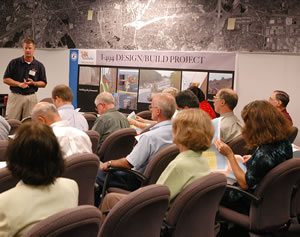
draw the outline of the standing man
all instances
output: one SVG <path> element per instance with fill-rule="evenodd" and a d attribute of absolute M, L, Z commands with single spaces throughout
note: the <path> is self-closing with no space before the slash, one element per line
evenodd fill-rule
<path fill-rule="evenodd" d="M 219 113 L 222 118 L 220 128 L 220 136 L 221 140 L 225 143 L 228 143 L 236 137 L 240 135 L 242 130 L 243 124 L 236 116 L 233 112 L 233 111 L 237 104 L 238 100 L 238 96 L 234 90 L 227 88 L 222 88 L 214 97 L 214 107 L 216 112 Z"/>
<path fill-rule="evenodd" d="M 45 69 L 43 64 L 35 59 L 33 55 L 35 50 L 35 42 L 31 39 L 25 39 L 23 45 L 24 56 L 14 59 L 9 63 L 6 69 L 3 79 L 4 83 L 10 86 L 11 93 L 9 94 L 6 112 L 7 119 L 16 119 L 20 120 L 31 115 L 32 110 L 34 106 L 37 102 L 37 98 L 35 93 L 39 87 L 43 88 L 47 85 L 46 74 Z"/>
<path fill-rule="evenodd" d="M 100 115 L 95 122 L 94 126 L 91 129 L 96 131 L 100 134 L 100 138 L 99 143 L 97 149 L 97 153 L 99 153 L 101 147 L 105 139 L 113 132 L 123 128 L 127 128 L 131 127 L 126 117 L 115 108 L 114 102 L 114 98 L 112 94 L 108 92 L 102 92 L 96 97 L 94 102 L 98 112 Z"/>
<path fill-rule="evenodd" d="M 284 116 L 285 117 L 290 121 L 291 125 L 293 125 L 292 119 L 286 109 L 287 106 L 289 102 L 289 96 L 286 92 L 279 90 L 275 90 L 272 94 L 270 98 L 269 97 L 269 102 L 279 110 Z"/>
<path fill-rule="evenodd" d="M 83 131 L 87 131 L 89 129 L 88 124 L 86 119 L 82 114 L 75 110 L 72 104 L 73 97 L 73 93 L 70 87 L 67 86 L 63 84 L 59 85 L 57 85 L 52 91 L 52 97 L 54 104 L 55 105 L 62 120 L 68 120 L 70 124 L 73 128 L 74 127 Z"/>

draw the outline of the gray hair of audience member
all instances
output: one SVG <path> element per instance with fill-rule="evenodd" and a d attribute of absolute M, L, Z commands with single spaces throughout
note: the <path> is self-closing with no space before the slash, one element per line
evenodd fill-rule
<path fill-rule="evenodd" d="M 221 98 L 219 99 L 224 99 L 224 100 L 227 105 L 229 109 L 233 110 L 236 106 L 238 102 L 238 97 L 237 93 L 233 90 L 228 88 L 224 88 L 219 91 L 218 96 Z"/>
<path fill-rule="evenodd" d="M 171 95 L 167 93 L 159 93 L 155 95 L 153 99 L 155 103 L 154 107 L 155 106 L 158 107 L 161 111 L 162 116 L 166 118 L 167 119 L 171 119 L 176 109 L 176 105 L 175 98 Z"/>
<path fill-rule="evenodd" d="M 179 92 L 180 91 L 176 88 L 174 87 L 170 87 L 165 89 L 161 92 L 163 93 L 167 93 L 173 96 L 174 97 L 176 97 Z"/>
<path fill-rule="evenodd" d="M 114 104 L 114 98 L 112 94 L 108 92 L 103 92 L 99 94 L 98 94 L 94 101 L 94 102 L 96 106 L 100 103 L 104 103 L 109 105 L 110 104 Z"/>
<path fill-rule="evenodd" d="M 188 89 L 180 92 L 179 92 L 175 99 L 176 99 L 176 103 L 178 107 L 178 108 L 183 109 L 187 107 L 188 108 L 199 108 L 199 101 L 197 97 L 191 90 Z"/>
<path fill-rule="evenodd" d="M 277 94 L 275 95 L 276 99 L 282 102 L 282 106 L 284 107 L 288 107 L 287 106 L 290 100 L 289 96 L 286 92 L 279 90 L 277 90 L 273 91 Z"/>
<path fill-rule="evenodd" d="M 43 117 L 47 118 L 51 120 L 56 117 L 60 115 L 59 114 L 54 104 L 53 104 L 46 102 L 39 102 L 34 108 L 32 112 L 32 120 L 38 120 L 39 117 Z"/>

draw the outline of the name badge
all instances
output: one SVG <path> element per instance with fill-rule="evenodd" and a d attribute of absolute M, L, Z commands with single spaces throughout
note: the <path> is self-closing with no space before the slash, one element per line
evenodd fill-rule
<path fill-rule="evenodd" d="M 30 74 L 28 75 L 35 76 L 36 72 L 37 71 L 30 70 L 29 73 Z"/>

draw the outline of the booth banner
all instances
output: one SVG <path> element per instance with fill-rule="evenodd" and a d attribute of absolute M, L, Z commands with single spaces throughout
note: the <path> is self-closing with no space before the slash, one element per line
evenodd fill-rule
<path fill-rule="evenodd" d="M 78 62 L 79 64 L 88 65 L 96 65 L 96 50 L 90 49 L 79 49 L 79 55 Z"/>
<path fill-rule="evenodd" d="M 160 51 L 138 51 L 116 50 L 96 50 L 96 65 L 106 66 L 151 68 L 176 69 L 199 70 L 210 70 L 233 71 L 235 70 L 235 63 L 236 53 L 218 52 L 182 52 Z M 79 64 L 85 64 L 84 61 L 79 60 Z M 87 55 L 90 57 L 91 52 Z"/>

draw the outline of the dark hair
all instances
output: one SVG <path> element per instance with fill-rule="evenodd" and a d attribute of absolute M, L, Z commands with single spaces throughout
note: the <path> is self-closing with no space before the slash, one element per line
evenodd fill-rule
<path fill-rule="evenodd" d="M 264 144 L 268 144 L 283 140 L 288 139 L 293 130 L 289 120 L 285 118 L 283 114 L 271 104 L 267 101 L 261 100 L 256 100 L 246 105 L 243 109 L 241 113 L 243 119 L 245 124 L 242 130 L 242 134 L 246 141 L 249 148 L 252 148 Z"/>
<path fill-rule="evenodd" d="M 205 96 L 202 90 L 196 86 L 193 86 L 188 89 L 191 90 L 197 97 L 200 103 L 201 102 L 205 100 Z"/>
<path fill-rule="evenodd" d="M 177 106 L 182 109 L 185 107 L 192 108 L 199 108 L 199 101 L 197 97 L 191 90 L 188 89 L 180 92 L 179 92 L 177 96 L 175 97 Z"/>
<path fill-rule="evenodd" d="M 22 180 L 25 184 L 32 185 L 48 185 L 54 182 L 57 177 L 61 176 L 64 170 L 64 161 L 60 147 L 56 137 L 51 128 L 47 125 L 40 122 L 28 122 L 23 124 L 17 129 L 15 138 L 9 144 L 7 150 L 7 168 L 11 171 L 13 176 Z"/>
<path fill-rule="evenodd" d="M 60 97 L 63 101 L 72 102 L 73 98 L 73 93 L 70 87 L 67 86 L 63 84 L 61 85 L 57 85 L 52 91 L 52 95 L 53 101 L 56 97 L 56 96 Z"/>
<path fill-rule="evenodd" d="M 33 39 L 29 38 L 25 39 L 24 39 L 23 43 L 26 44 L 31 44 L 35 45 L 35 43 Z"/>
<path fill-rule="evenodd" d="M 282 102 L 282 106 L 285 107 L 288 105 L 289 101 L 289 95 L 285 92 L 280 90 L 276 90 L 273 92 L 277 93 L 275 95 L 276 99 Z"/>
<path fill-rule="evenodd" d="M 219 95 L 220 99 L 224 99 L 224 100 L 227 105 L 229 109 L 233 110 L 236 106 L 238 101 L 238 97 L 236 93 L 231 89 L 227 88 L 226 88 L 219 90 L 218 97 Z"/>

